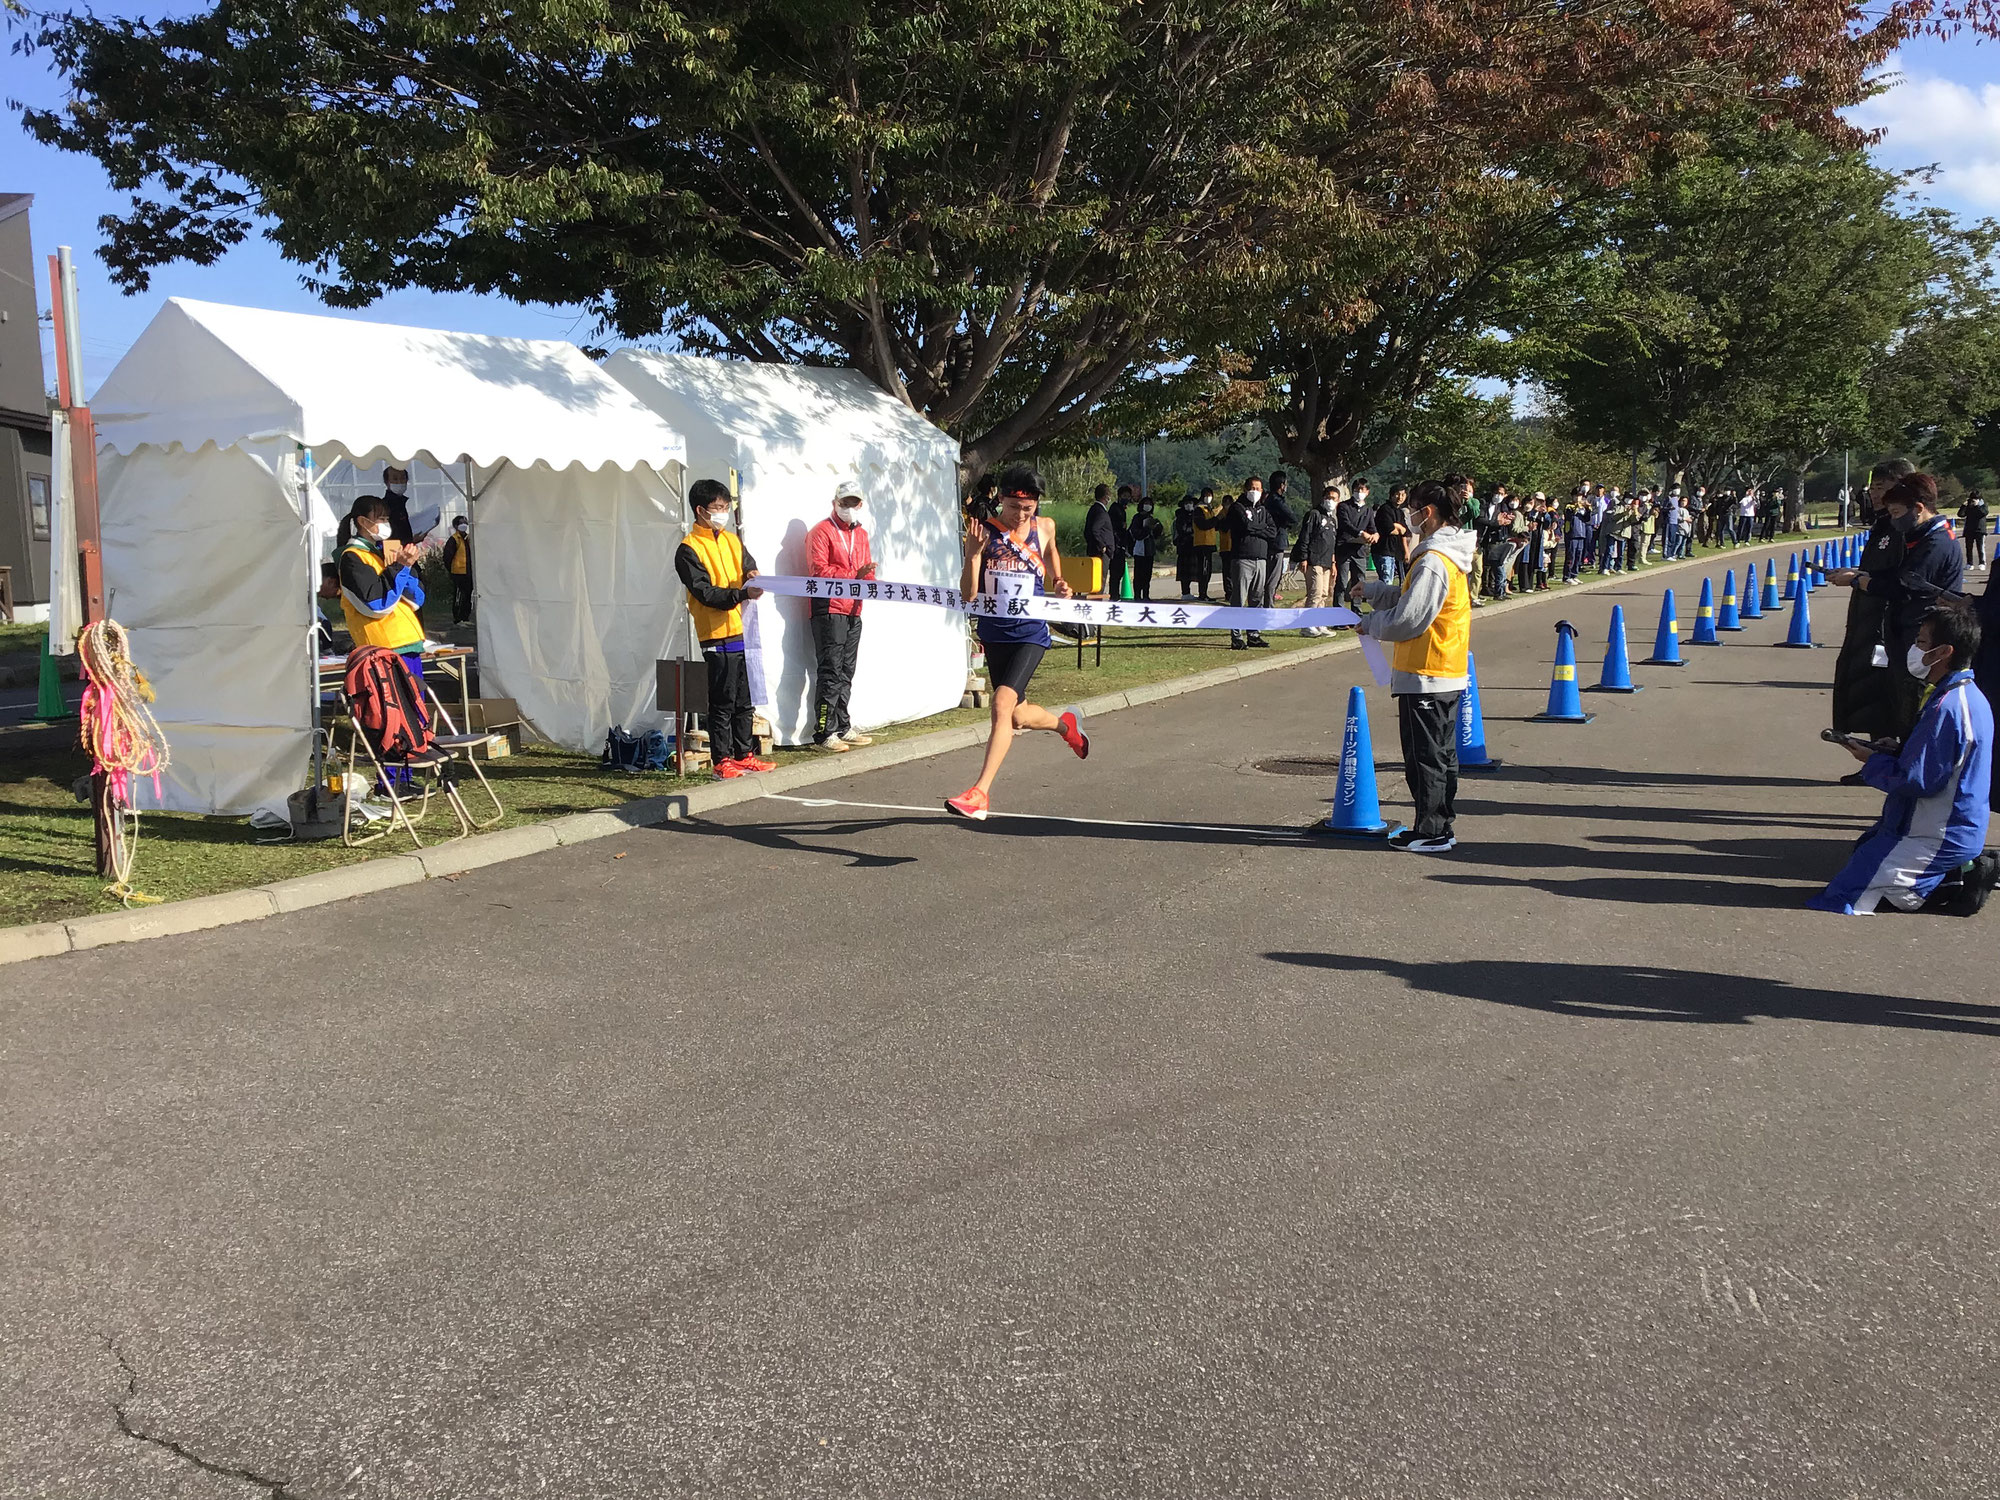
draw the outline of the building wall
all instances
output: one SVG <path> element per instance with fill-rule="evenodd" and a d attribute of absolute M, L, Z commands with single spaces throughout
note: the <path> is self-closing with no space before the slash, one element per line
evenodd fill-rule
<path fill-rule="evenodd" d="M 16 603 L 42 603 L 48 599 L 48 543 L 46 499 L 50 473 L 50 439 L 38 317 L 37 284 L 25 195 L 0 193 L 0 565 L 10 566 Z"/>

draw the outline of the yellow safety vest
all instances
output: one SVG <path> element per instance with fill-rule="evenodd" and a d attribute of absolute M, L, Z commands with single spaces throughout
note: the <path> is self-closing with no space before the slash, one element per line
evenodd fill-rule
<path fill-rule="evenodd" d="M 1219 509 L 1211 507 L 1202 507 L 1198 505 L 1196 510 L 1193 528 L 1193 542 L 1196 547 L 1214 547 L 1217 543 L 1216 521 L 1220 513 Z"/>
<path fill-rule="evenodd" d="M 1466 573 L 1444 554 L 1434 551 L 1425 555 L 1445 566 L 1448 581 L 1446 599 L 1425 633 L 1396 643 L 1391 663 L 1396 671 L 1432 678 L 1464 677 L 1468 673 L 1470 617 L 1470 602 Z M 1406 593 L 1416 570 L 1413 566 L 1401 585 Z"/>
<path fill-rule="evenodd" d="M 341 602 L 347 628 L 355 646 L 375 646 L 399 652 L 423 641 L 424 632 L 420 617 L 407 598 L 400 599 L 390 612 L 380 617 L 372 617 L 357 610 L 343 590 Z M 385 563 L 379 554 L 363 541 L 350 542 L 345 550 L 360 557 L 378 575 L 385 571 Z"/>
<path fill-rule="evenodd" d="M 739 588 L 744 584 L 743 547 L 740 538 L 733 532 L 716 532 L 698 523 L 685 540 L 703 564 L 712 585 L 722 589 Z M 726 639 L 744 634 L 741 606 L 725 611 L 712 609 L 690 596 L 689 603 L 699 639 L 705 642 Z"/>

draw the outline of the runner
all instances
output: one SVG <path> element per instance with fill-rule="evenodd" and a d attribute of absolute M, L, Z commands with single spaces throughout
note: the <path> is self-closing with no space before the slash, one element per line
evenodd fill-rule
<path fill-rule="evenodd" d="M 975 616 L 992 688 L 992 725 L 981 774 L 973 786 L 944 804 L 952 814 L 976 820 L 987 818 L 990 788 L 1018 730 L 1056 731 L 1080 759 L 1088 756 L 1089 742 L 1074 708 L 1057 716 L 1025 700 L 1026 690 L 1050 642 L 1049 628 L 1041 619 L 1011 619 Z M 964 542 L 965 560 L 960 592 L 969 599 L 995 588 L 1005 575 L 1031 575 L 1034 595 L 1070 596 L 1071 590 L 1062 577 L 1053 521 L 1037 517 L 1043 485 L 1035 469 L 1017 464 L 1001 475 L 998 521 L 978 520 L 967 528 Z"/>

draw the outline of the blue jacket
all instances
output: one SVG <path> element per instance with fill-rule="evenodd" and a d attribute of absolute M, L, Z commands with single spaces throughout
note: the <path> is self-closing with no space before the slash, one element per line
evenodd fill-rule
<path fill-rule="evenodd" d="M 1861 840 L 1843 871 L 1808 906 L 1848 914 L 1870 914 L 1882 898 L 1907 911 L 1921 905 L 1946 874 L 1978 856 L 1984 848 L 1990 815 L 1994 725 L 1992 709 L 1968 670 L 1959 670 L 1933 688 L 1913 729 L 1898 755 L 1876 754 L 1862 767 L 1865 780 L 1886 794 L 1882 815 Z"/>
<path fill-rule="evenodd" d="M 1901 558 L 1893 569 L 1870 573 L 1868 592 L 1885 600 L 1887 611 L 1884 634 L 1893 669 L 1900 669 L 1903 652 L 1914 640 L 1924 612 L 1941 596 L 1963 594 L 1963 551 L 1942 518 L 1934 518 L 1930 524 L 1907 538 Z"/>

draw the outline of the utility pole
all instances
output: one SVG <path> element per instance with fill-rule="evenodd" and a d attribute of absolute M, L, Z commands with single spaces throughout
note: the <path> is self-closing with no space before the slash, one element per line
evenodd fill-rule
<path fill-rule="evenodd" d="M 70 481 L 82 586 L 82 612 L 85 626 L 107 619 L 102 566 L 101 530 L 96 465 L 94 424 L 84 396 L 75 281 L 70 247 L 61 245 L 49 261 L 59 404 L 69 425 Z M 101 771 L 93 770 L 91 784 L 97 874 L 112 877 L 112 845 L 108 781 Z"/>

